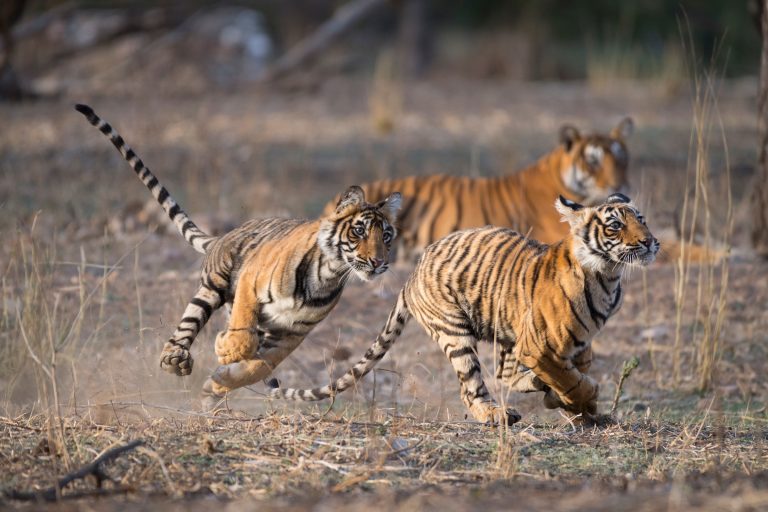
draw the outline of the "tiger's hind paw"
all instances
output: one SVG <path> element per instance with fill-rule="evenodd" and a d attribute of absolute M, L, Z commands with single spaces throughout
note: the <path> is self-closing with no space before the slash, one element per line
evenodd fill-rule
<path fill-rule="evenodd" d="M 161 355 L 160 365 L 161 369 L 179 376 L 185 376 L 191 374 L 194 363 L 193 357 L 190 355 L 189 349 L 173 343 L 167 342 Z"/>
<path fill-rule="evenodd" d="M 201 412 L 208 413 L 214 413 L 224 405 L 228 389 L 218 385 L 212 379 L 208 378 L 203 385 L 200 395 L 200 400 Z"/>
<path fill-rule="evenodd" d="M 472 413 L 476 420 L 491 425 L 505 425 L 510 426 L 520 421 L 522 417 L 515 409 L 509 408 L 505 409 L 494 404 L 484 404 L 475 404 L 471 409 Z"/>
<path fill-rule="evenodd" d="M 511 408 L 503 409 L 498 406 L 492 415 L 492 418 L 488 419 L 485 423 L 489 425 L 502 425 L 511 426 L 519 422 L 522 418 L 521 414 L 514 409 Z"/>
<path fill-rule="evenodd" d="M 210 379 L 217 385 L 230 390 L 249 385 L 268 378 L 272 372 L 272 368 L 266 361 L 259 359 L 246 360 L 219 366 L 213 373 Z"/>
<path fill-rule="evenodd" d="M 507 408 L 504 412 L 503 420 L 504 420 L 507 426 L 511 426 L 520 421 L 522 418 L 521 414 L 516 411 L 516 410 L 511 408 Z"/>

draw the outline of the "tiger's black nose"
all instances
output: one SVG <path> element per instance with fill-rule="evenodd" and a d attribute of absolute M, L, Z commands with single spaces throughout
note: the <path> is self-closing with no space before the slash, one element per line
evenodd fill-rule
<path fill-rule="evenodd" d="M 649 237 L 651 238 L 645 238 L 639 242 L 647 248 L 650 249 L 657 243 L 657 240 L 653 237 Z"/>

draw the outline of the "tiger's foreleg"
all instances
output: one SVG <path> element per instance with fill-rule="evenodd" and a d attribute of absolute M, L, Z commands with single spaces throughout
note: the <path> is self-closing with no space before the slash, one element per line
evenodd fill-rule
<path fill-rule="evenodd" d="M 496 378 L 502 381 L 510 390 L 524 393 L 528 393 L 542 391 L 548 391 L 549 389 L 536 375 L 533 371 L 521 364 L 517 360 L 514 354 L 514 345 L 510 345 L 502 346 L 498 356 L 496 374 Z"/>
<path fill-rule="evenodd" d="M 572 359 L 573 362 L 576 367 L 582 374 L 586 374 L 591 365 L 592 359 L 592 348 L 588 345 L 582 349 L 582 351 L 576 354 Z M 551 409 L 560 408 L 567 408 L 556 394 L 551 389 L 547 388 L 547 392 L 544 399 L 544 403 L 546 407 Z M 596 396 L 595 398 L 594 408 L 596 411 Z"/>
<path fill-rule="evenodd" d="M 160 365 L 162 369 L 180 376 L 191 374 L 194 362 L 190 352 L 191 345 L 198 334 L 207 322 L 214 311 L 222 305 L 222 299 L 219 293 L 203 285 L 198 290 L 185 309 L 182 319 L 171 337 L 165 344 L 161 354 Z"/>
<path fill-rule="evenodd" d="M 592 349 L 591 345 L 587 345 L 579 352 L 572 358 L 573 362 L 581 373 L 587 373 L 591 365 L 592 359 Z"/>
<path fill-rule="evenodd" d="M 256 293 L 255 284 L 247 275 L 240 279 L 237 287 L 226 330 L 217 334 L 215 345 L 215 351 L 220 365 L 225 365 L 253 358 L 259 347 L 259 341 L 257 332 L 258 316 L 260 307 Z"/>
<path fill-rule="evenodd" d="M 573 363 L 581 374 L 586 374 L 591 365 L 592 359 L 592 350 L 591 346 L 586 346 L 572 358 Z M 544 399 L 544 403 L 546 407 L 551 409 L 560 408 L 569 409 L 561 400 L 554 391 L 547 387 L 547 392 Z M 596 403 L 597 395 L 595 395 L 593 403 L 589 405 L 589 409 L 594 410 L 591 414 L 596 413 Z"/>
<path fill-rule="evenodd" d="M 536 346 L 531 336 L 520 339 L 518 360 L 533 371 L 543 383 L 551 388 L 545 397 L 545 405 L 550 408 L 561 407 L 571 412 L 594 415 L 597 411 L 597 400 L 599 392 L 599 386 L 591 377 L 581 372 L 571 359 Z"/>
<path fill-rule="evenodd" d="M 437 336 L 437 343 L 448 358 L 455 371 L 460 383 L 460 395 L 462 400 L 476 420 L 481 422 L 498 424 L 503 423 L 510 425 L 520 420 L 521 416 L 515 411 L 511 409 L 503 410 L 492 398 L 483 379 L 480 363 L 476 352 L 477 340 L 471 335 L 449 335 L 442 333 Z"/>

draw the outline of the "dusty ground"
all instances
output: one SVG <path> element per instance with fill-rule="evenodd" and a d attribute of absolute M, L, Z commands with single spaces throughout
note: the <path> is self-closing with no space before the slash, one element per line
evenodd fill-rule
<path fill-rule="evenodd" d="M 196 341 L 194 375 L 181 379 L 159 372 L 156 356 L 194 289 L 199 257 L 161 223 L 134 213 L 149 196 L 111 146 L 71 108 L 74 102 L 87 102 L 114 124 L 198 223 L 217 231 L 260 215 L 315 216 L 330 197 L 350 184 L 385 176 L 438 172 L 490 175 L 521 167 L 553 147 L 560 124 L 569 121 L 587 130 L 607 130 L 625 114 L 634 116 L 638 131 L 630 141 L 633 194 L 644 207 L 653 229 L 670 234 L 683 199 L 692 115 L 689 96 L 663 96 L 636 83 L 597 93 L 581 85 L 429 81 L 404 87 L 403 111 L 395 117 L 393 133 L 376 132 L 368 109 L 369 82 L 333 79 L 314 89 L 289 92 L 248 90 L 183 96 L 153 95 L 150 87 L 128 94 L 94 87 L 71 91 L 56 100 L 0 107 L 0 217 L 3 306 L 0 328 L 2 408 L 0 452 L 4 467 L 1 489 L 40 490 L 111 445 L 142 438 L 146 447 L 120 457 L 108 472 L 132 491 L 125 497 L 89 498 L 89 507 L 100 510 L 204 507 L 341 510 L 362 507 L 442 510 L 530 508 L 577 509 L 758 509 L 768 506 L 766 386 L 768 265 L 753 258 L 746 243 L 745 211 L 755 153 L 754 82 L 724 83 L 718 103 L 729 152 L 725 152 L 715 122 L 709 156 L 713 226 L 721 229 L 725 208 L 724 166 L 730 163 L 736 219 L 727 298 L 711 390 L 698 394 L 699 362 L 706 351 L 700 340 L 714 314 L 707 306 L 695 312 L 696 294 L 707 297 L 707 274 L 692 266 L 676 348 L 675 264 L 664 263 L 631 275 L 624 307 L 596 340 L 593 374 L 601 384 L 601 409 L 609 410 L 623 361 L 635 355 L 641 364 L 628 381 L 618 412 L 619 424 L 602 429 L 575 429 L 557 414 L 543 410 L 536 397 L 506 396 L 502 389 L 493 390 L 525 415 L 521 423 L 503 432 L 466 421 L 454 377 L 444 357 L 417 325 L 411 325 L 378 370 L 334 405 L 301 406 L 263 401 L 260 385 L 234 394 L 226 414 L 214 419 L 196 412 L 196 392 L 214 364 L 212 340 L 223 321 L 220 314 Z M 275 373 L 285 385 L 320 384 L 349 365 L 373 340 L 409 270 L 403 264 L 375 284 L 352 283 L 334 312 Z M 55 370 L 62 421 L 48 425 L 45 414 L 55 395 L 44 372 Z M 81 491 L 94 488 L 89 481 L 75 487 Z M 715 268 L 713 282 L 720 283 L 721 268 Z M 79 501 L 57 506 L 76 509 Z"/>

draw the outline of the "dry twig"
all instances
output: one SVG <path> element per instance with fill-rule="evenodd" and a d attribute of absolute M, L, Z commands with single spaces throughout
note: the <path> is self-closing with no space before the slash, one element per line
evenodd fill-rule
<path fill-rule="evenodd" d="M 83 479 L 90 475 L 95 476 L 97 483 L 97 494 L 102 494 L 101 483 L 105 480 L 113 480 L 105 472 L 102 467 L 103 464 L 116 458 L 120 455 L 137 447 L 143 444 L 143 440 L 135 440 L 127 444 L 116 447 L 105 452 L 90 463 L 84 466 L 78 470 L 70 473 L 59 479 L 56 485 L 41 491 L 10 491 L 6 493 L 6 497 L 13 500 L 30 501 L 57 501 L 64 487 L 76 480 Z M 125 492 L 125 489 L 116 489 L 115 492 Z M 82 496 L 82 492 L 77 495 Z"/>

